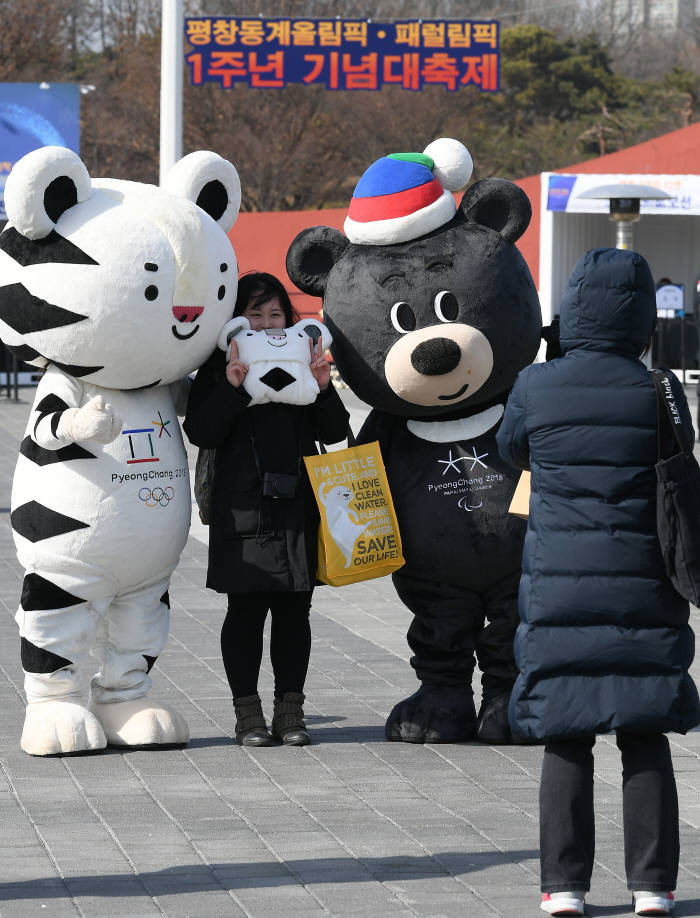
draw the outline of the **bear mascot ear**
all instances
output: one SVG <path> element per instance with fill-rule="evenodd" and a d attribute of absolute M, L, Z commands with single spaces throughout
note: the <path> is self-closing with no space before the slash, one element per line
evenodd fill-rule
<path fill-rule="evenodd" d="M 239 177 L 236 169 L 230 162 L 212 151 L 196 151 L 185 156 L 172 166 L 165 177 L 164 188 L 171 193 L 189 200 L 201 207 L 226 233 L 232 228 L 238 216 L 241 200 L 241 189 Z"/>
<path fill-rule="evenodd" d="M 496 231 L 508 242 L 513 243 L 524 233 L 530 222 L 532 214 L 530 202 L 524 191 L 512 182 L 502 179 L 491 178 L 477 181 L 466 190 L 461 201 L 460 208 L 469 223 L 476 223 Z"/>
<path fill-rule="evenodd" d="M 289 277 L 303 292 L 320 297 L 324 295 L 329 273 L 342 256 L 350 243 L 348 239 L 338 230 L 325 226 L 318 226 L 304 230 L 295 237 L 287 253 L 286 266 Z"/>
<path fill-rule="evenodd" d="M 76 153 L 64 147 L 46 146 L 29 153 L 20 159 L 7 177 L 4 194 L 6 211 L 10 223 L 20 235 L 31 241 L 45 239 L 54 229 L 62 214 L 71 207 L 88 199 L 92 192 L 90 178 L 86 168 Z"/>

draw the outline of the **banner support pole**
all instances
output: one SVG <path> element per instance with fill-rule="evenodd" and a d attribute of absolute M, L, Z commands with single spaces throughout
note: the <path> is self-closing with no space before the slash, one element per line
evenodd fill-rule
<path fill-rule="evenodd" d="M 162 187 L 167 171 L 182 157 L 182 107 L 183 85 L 183 0 L 162 0 L 161 29 L 160 128 L 159 182 Z"/>

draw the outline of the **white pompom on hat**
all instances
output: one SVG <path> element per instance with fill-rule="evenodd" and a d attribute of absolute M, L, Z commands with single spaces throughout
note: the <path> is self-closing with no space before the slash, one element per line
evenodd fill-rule
<path fill-rule="evenodd" d="M 456 204 L 452 193 L 464 187 L 471 177 L 473 166 L 470 154 L 462 143 L 452 138 L 441 138 L 432 142 L 423 153 L 403 153 L 391 154 L 376 161 L 364 173 L 356 187 L 344 226 L 345 233 L 352 243 L 370 245 L 396 244 L 418 238 L 449 222 L 456 214 Z"/>
<path fill-rule="evenodd" d="M 423 152 L 434 160 L 433 173 L 447 191 L 457 191 L 465 187 L 471 177 L 473 170 L 473 162 L 468 150 L 460 141 L 452 138 L 439 138 L 428 145 Z"/>

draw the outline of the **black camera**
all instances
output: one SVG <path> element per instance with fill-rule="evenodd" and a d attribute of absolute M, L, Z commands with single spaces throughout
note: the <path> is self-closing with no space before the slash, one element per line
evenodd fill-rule
<path fill-rule="evenodd" d="M 299 480 L 299 476 L 284 473 L 268 472 L 264 472 L 262 493 L 264 497 L 276 499 L 293 499 L 297 493 Z"/>

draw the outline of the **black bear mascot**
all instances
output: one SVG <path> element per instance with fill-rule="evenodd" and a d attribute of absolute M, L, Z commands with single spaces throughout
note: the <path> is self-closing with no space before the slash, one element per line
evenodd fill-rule
<path fill-rule="evenodd" d="M 507 512 L 520 473 L 500 461 L 495 440 L 507 397 L 519 371 L 535 359 L 541 339 L 541 314 L 536 290 L 526 263 L 514 244 L 530 223 L 531 208 L 525 192 L 509 181 L 491 178 L 471 184 L 457 207 L 452 192 L 467 185 L 472 169 L 471 155 L 459 141 L 444 137 L 431 143 L 423 154 L 396 153 L 376 161 L 359 180 L 342 233 L 329 227 L 313 227 L 297 235 L 286 257 L 289 276 L 303 291 L 323 297 L 324 318 L 334 338 L 332 353 L 342 378 L 372 409 L 359 435 L 360 442 L 379 440 L 400 525 L 406 564 L 392 576 L 399 596 L 414 616 L 407 635 L 420 688 L 393 708 L 385 727 L 389 741 L 444 743 L 475 739 L 492 744 L 512 742 L 506 707 L 516 673 L 512 645 L 518 619 L 517 598 L 526 522 Z M 482 675 L 482 703 L 477 717 L 471 688 L 476 655 Z"/>

